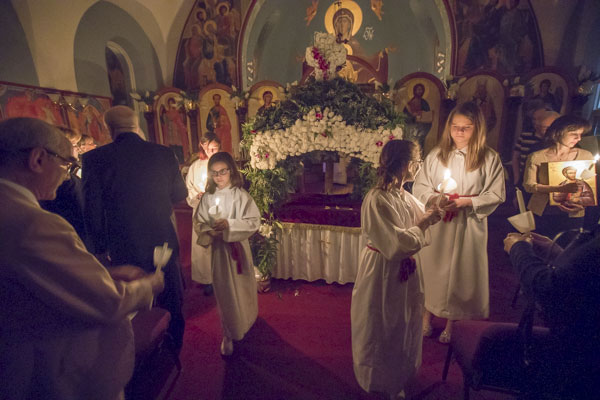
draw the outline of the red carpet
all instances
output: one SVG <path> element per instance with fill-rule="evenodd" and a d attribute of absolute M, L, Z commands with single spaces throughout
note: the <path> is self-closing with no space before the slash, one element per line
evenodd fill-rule
<path fill-rule="evenodd" d="M 244 340 L 236 344 L 234 356 L 224 361 L 219 352 L 221 333 L 214 297 L 207 297 L 202 294 L 202 289 L 189 279 L 189 257 L 185 267 L 187 287 L 185 309 L 187 324 L 181 358 L 183 370 L 170 394 L 171 399 L 355 399 L 368 399 L 355 380 L 352 367 L 350 328 L 350 305 L 352 285 L 328 285 L 323 282 L 285 281 L 274 280 L 270 294 L 259 294 L 259 318 Z M 502 249 L 502 241 L 506 232 L 511 230 L 506 219 L 506 213 L 499 210 L 490 220 L 489 250 L 491 290 L 491 321 L 517 321 L 521 310 L 510 309 L 510 302 L 516 286 L 516 278 Z M 415 381 L 406 392 L 413 399 L 462 399 L 462 376 L 457 365 L 451 365 L 448 381 L 441 383 L 441 374 L 447 348 L 435 339 L 424 339 L 423 364 Z M 472 392 L 471 399 L 508 399 L 512 397 L 492 392 Z M 189 227 L 189 214 L 179 213 L 178 219 L 182 233 Z M 443 322 L 434 319 L 435 334 L 441 331 Z"/>

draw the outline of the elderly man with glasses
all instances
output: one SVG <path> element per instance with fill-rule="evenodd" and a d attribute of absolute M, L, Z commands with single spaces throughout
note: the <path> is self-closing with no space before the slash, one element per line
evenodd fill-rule
<path fill-rule="evenodd" d="M 38 200 L 52 200 L 74 159 L 71 155 L 71 144 L 61 132 L 43 121 L 29 118 L 13 118 L 0 123 L 0 305 L 0 397 L 10 399 L 123 399 L 123 388 L 131 376 L 134 362 L 134 350 L 131 324 L 128 314 L 151 306 L 153 296 L 161 292 L 164 285 L 162 273 L 147 275 L 139 268 L 132 266 L 115 267 L 109 271 L 87 250 L 73 227 L 63 218 L 40 207 Z"/>

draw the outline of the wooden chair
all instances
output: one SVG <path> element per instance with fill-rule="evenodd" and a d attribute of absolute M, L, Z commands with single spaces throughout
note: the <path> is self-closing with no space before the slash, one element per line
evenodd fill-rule
<path fill-rule="evenodd" d="M 176 374 L 171 383 L 166 390 L 167 396 L 178 378 L 182 368 L 178 353 L 173 345 L 172 340 L 167 330 L 171 319 L 171 314 L 166 310 L 158 307 L 154 307 L 149 310 L 139 311 L 131 321 L 134 334 L 135 348 L 135 367 L 134 374 L 126 389 L 126 398 L 133 399 L 141 398 L 142 393 L 147 393 L 151 384 L 157 382 L 154 378 L 159 368 L 164 367 L 159 362 L 160 360 L 159 353 L 167 354 L 176 368 Z"/>
<path fill-rule="evenodd" d="M 532 371 L 531 368 L 545 368 L 539 365 L 527 366 L 524 360 L 524 347 L 523 336 L 517 323 L 499 323 L 484 321 L 457 321 L 454 325 L 441 380 L 446 381 L 448 370 L 453 356 L 462 370 L 464 385 L 464 400 L 469 399 L 471 389 L 478 390 L 491 390 L 516 395 L 520 394 L 529 389 L 533 375 L 540 376 L 539 371 Z M 548 328 L 533 327 L 530 341 L 531 345 L 530 349 L 533 354 L 544 354 L 549 350 L 551 341 Z"/>

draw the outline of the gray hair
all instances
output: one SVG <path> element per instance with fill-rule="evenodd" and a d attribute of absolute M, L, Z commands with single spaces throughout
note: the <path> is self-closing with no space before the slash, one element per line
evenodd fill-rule
<path fill-rule="evenodd" d="M 53 126 L 41 120 L 33 118 L 11 118 L 4 121 L 0 122 L 0 152 L 2 155 L 0 158 L 0 167 L 4 167 L 15 166 L 23 160 L 22 154 L 28 154 L 22 151 L 39 147 L 44 148 L 65 158 L 71 158 L 72 145 L 62 132 Z"/>

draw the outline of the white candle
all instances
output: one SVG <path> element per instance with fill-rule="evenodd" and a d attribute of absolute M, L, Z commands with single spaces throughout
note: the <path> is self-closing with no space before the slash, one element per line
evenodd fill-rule
<path fill-rule="evenodd" d="M 443 181 L 439 184 L 438 189 L 442 196 L 441 195 L 438 201 L 438 206 L 440 205 L 441 199 L 444 194 L 457 188 L 457 184 L 455 180 L 451 177 L 451 173 L 449 169 L 447 168 L 444 172 L 444 176 Z"/>
<path fill-rule="evenodd" d="M 520 213 L 525 213 L 526 211 L 526 210 L 522 193 L 520 189 L 518 188 L 516 188 L 516 195 Z"/>
<path fill-rule="evenodd" d="M 205 173 L 203 173 L 201 177 L 200 185 L 200 190 L 201 192 L 205 192 L 206 185 L 207 181 L 207 174 Z"/>

